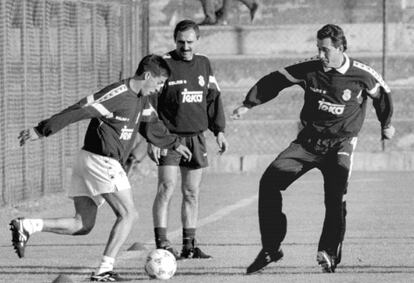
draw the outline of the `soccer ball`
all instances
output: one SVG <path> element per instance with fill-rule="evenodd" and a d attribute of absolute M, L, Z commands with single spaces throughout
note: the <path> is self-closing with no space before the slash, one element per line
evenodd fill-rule
<path fill-rule="evenodd" d="M 145 265 L 145 271 L 151 278 L 165 280 L 169 279 L 175 274 L 177 267 L 176 259 L 172 253 L 164 249 L 155 249 L 148 254 Z"/>

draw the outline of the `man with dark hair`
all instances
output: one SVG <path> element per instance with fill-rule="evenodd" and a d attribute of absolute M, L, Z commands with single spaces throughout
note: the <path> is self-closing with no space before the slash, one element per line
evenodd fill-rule
<path fill-rule="evenodd" d="M 35 219 L 15 218 L 10 223 L 13 245 L 19 257 L 24 257 L 24 252 L 29 236 L 36 232 L 49 232 L 70 235 L 84 235 L 89 233 L 94 226 L 98 207 L 107 201 L 117 218 L 114 224 L 104 251 L 102 260 L 100 265 L 91 277 L 91 281 L 120 281 L 121 279 L 113 270 L 115 258 L 138 216 L 134 203 L 130 184 L 124 169 L 125 164 L 138 131 L 149 141 L 159 146 L 173 150 L 191 161 L 191 153 L 188 148 L 180 144 L 177 136 L 169 133 L 162 122 L 158 119 L 156 112 L 149 100 L 149 96 L 158 92 L 162 87 L 170 74 L 170 69 L 161 56 L 149 55 L 142 59 L 134 76 L 110 85 L 96 93 L 86 97 L 75 104 L 45 120 L 41 121 L 36 127 L 21 131 L 19 138 L 21 147 L 28 141 L 32 141 L 54 134 L 68 125 L 86 119 L 91 119 L 85 136 L 84 145 L 78 155 L 73 167 L 72 184 L 69 190 L 69 197 L 73 198 L 75 209 L 75 216 L 71 218 Z"/>
<path fill-rule="evenodd" d="M 173 252 L 176 258 L 211 258 L 196 245 L 195 237 L 198 214 L 199 193 L 203 169 L 208 166 L 206 141 L 203 133 L 208 129 L 215 134 L 220 153 L 225 152 L 228 146 L 224 135 L 225 119 L 219 88 L 216 80 L 213 74 L 209 59 L 205 56 L 193 53 L 199 38 L 199 27 L 195 22 L 188 20 L 183 20 L 176 25 L 174 32 L 174 38 L 176 45 L 176 49 L 169 52 L 164 57 L 172 72 L 162 92 L 158 97 L 158 113 L 160 118 L 165 124 L 169 131 L 178 135 L 182 144 L 187 145 L 192 152 L 192 160 L 188 161 L 182 155 L 170 150 L 151 145 L 149 149 L 149 155 L 158 165 L 158 188 L 153 207 L 153 215 L 155 239 L 157 248 L 163 248 Z M 169 205 L 177 182 L 178 170 L 181 174 L 181 189 L 183 197 L 181 211 L 181 216 L 183 228 L 183 246 L 181 254 L 172 248 L 167 236 L 168 216 Z"/>
<path fill-rule="evenodd" d="M 365 116 L 366 104 L 368 97 L 372 98 L 381 127 L 382 139 L 391 139 L 396 129 L 391 125 L 392 107 L 390 89 L 379 74 L 369 66 L 351 58 L 345 52 L 347 45 L 343 30 L 338 26 L 329 24 L 321 28 L 317 33 L 318 56 L 286 67 L 264 76 L 249 90 L 242 105 L 233 110 L 233 118 L 238 119 L 251 108 L 264 103 L 276 97 L 281 90 L 296 84 L 304 88 L 304 103 L 300 116 L 303 127 L 296 139 L 282 152 L 275 159 L 265 171 L 260 181 L 259 192 L 259 219 L 262 249 L 255 260 L 247 269 L 247 274 L 258 272 L 270 263 L 278 261 L 284 256 L 280 246 L 286 234 L 287 224 L 286 216 L 282 211 L 282 191 L 304 174 L 314 168 L 319 168 L 324 179 L 325 206 L 326 210 L 323 228 L 318 247 L 317 260 L 324 272 L 334 272 L 336 267 L 340 263 L 345 229 L 346 204 L 344 200 L 352 167 L 353 152 L 357 142 L 357 136 L 362 126 Z"/>

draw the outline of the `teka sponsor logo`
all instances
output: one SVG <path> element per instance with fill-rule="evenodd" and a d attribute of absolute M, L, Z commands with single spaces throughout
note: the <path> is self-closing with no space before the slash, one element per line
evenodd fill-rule
<path fill-rule="evenodd" d="M 124 126 L 121 131 L 120 140 L 130 140 L 132 136 L 133 130 L 134 129 L 130 129 L 125 126 Z"/>
<path fill-rule="evenodd" d="M 327 92 L 326 90 L 318 89 L 319 88 L 310 87 L 310 90 L 316 93 L 322 94 L 326 94 Z"/>
<path fill-rule="evenodd" d="M 186 89 L 184 89 L 181 94 L 182 94 L 183 100 L 182 98 L 182 103 L 201 103 L 203 99 L 203 91 L 189 91 Z"/>
<path fill-rule="evenodd" d="M 318 101 L 319 105 L 318 109 L 322 111 L 328 112 L 335 115 L 339 115 L 338 116 L 343 114 L 345 107 L 345 105 L 335 104 L 328 102 L 327 102 L 323 100 L 320 100 Z"/>

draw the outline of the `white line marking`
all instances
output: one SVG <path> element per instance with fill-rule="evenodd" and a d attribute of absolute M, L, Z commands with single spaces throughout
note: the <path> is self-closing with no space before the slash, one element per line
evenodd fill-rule
<path fill-rule="evenodd" d="M 198 221 L 197 229 L 198 228 L 219 220 L 230 214 L 234 211 L 241 208 L 245 207 L 251 204 L 258 199 L 258 194 L 256 194 L 241 200 L 233 204 L 229 205 L 206 217 Z M 121 252 L 118 257 L 117 261 L 128 260 L 133 258 L 137 258 L 142 256 L 144 252 L 146 253 L 148 251 L 141 250 L 139 251 L 127 251 Z M 168 233 L 168 238 L 172 240 L 182 235 L 182 229 L 180 228 Z M 362 179 L 351 181 L 351 182 L 365 182 L 382 181 L 381 179 L 371 178 L 366 179 Z M 294 183 L 300 183 L 304 184 L 309 183 L 322 183 L 322 180 L 309 180 L 301 181 L 299 180 Z M 144 245 L 151 245 L 155 242 L 152 237 L 150 240 L 145 241 Z"/>

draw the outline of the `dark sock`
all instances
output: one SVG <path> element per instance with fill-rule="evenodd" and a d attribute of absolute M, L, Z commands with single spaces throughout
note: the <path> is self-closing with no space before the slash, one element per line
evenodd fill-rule
<path fill-rule="evenodd" d="M 156 247 L 159 248 L 163 248 L 163 244 L 164 246 L 167 241 L 168 243 L 167 234 L 167 228 L 161 227 L 155 227 L 154 230 Z"/>
<path fill-rule="evenodd" d="M 194 242 L 196 232 L 196 228 L 183 228 L 183 247 L 187 249 L 195 248 L 194 247 L 195 243 Z"/>

